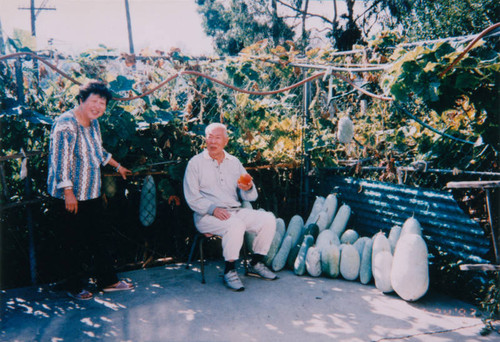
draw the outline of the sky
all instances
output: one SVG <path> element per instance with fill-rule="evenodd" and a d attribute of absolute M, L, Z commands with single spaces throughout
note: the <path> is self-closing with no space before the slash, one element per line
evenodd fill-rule
<path fill-rule="evenodd" d="M 35 5 L 57 9 L 39 11 L 36 22 L 37 50 L 52 48 L 64 53 L 77 54 L 86 50 L 98 48 L 100 43 L 119 52 L 129 52 L 129 46 L 125 4 L 125 0 L 35 0 Z M 172 48 L 180 48 L 184 54 L 196 56 L 215 54 L 211 40 L 203 31 L 200 17 L 194 0 L 129 0 L 133 40 L 135 53 L 139 53 L 143 49 L 148 48 L 152 51 L 159 50 L 167 52 Z M 12 37 L 14 28 L 22 29 L 31 34 L 30 11 L 18 9 L 22 7 L 28 8 L 31 0 L 0 0 L 0 22 L 5 36 Z M 331 18 L 333 11 L 331 0 L 315 0 L 310 3 L 310 11 Z M 307 25 L 318 26 L 325 25 L 316 19 L 310 19 Z M 337 4 L 339 12 L 345 11 L 345 2 L 340 0 Z M 355 10 L 359 13 L 363 10 L 360 2 L 356 2 Z M 279 6 L 279 10 L 286 10 L 283 6 Z M 50 39 L 53 45 L 48 45 Z"/>
<path fill-rule="evenodd" d="M 48 48 L 48 40 L 52 37 L 53 47 L 62 52 L 75 53 L 95 48 L 100 44 L 116 49 L 120 52 L 129 52 L 129 45 L 125 6 L 125 0 L 36 0 L 35 5 L 39 6 L 45 3 L 45 7 L 51 7 L 57 10 L 39 11 L 36 22 L 37 50 Z M 129 4 L 134 45 L 134 49 L 136 53 L 145 48 L 149 48 L 153 51 L 157 49 L 168 52 L 173 47 L 180 48 L 185 54 L 201 55 L 214 54 L 210 39 L 204 34 L 201 24 L 201 18 L 196 11 L 197 7 L 193 0 L 129 0 Z M 0 0 L 0 21 L 5 35 L 12 36 L 14 28 L 24 29 L 31 33 L 30 10 L 18 10 L 19 7 L 30 7 L 30 0 Z"/>

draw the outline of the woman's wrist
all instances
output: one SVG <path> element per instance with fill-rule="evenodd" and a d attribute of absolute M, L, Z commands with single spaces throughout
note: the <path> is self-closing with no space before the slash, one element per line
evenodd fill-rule
<path fill-rule="evenodd" d="M 118 164 L 115 168 L 116 171 L 119 172 L 119 170 L 121 166 L 121 165 L 119 162 Z"/>

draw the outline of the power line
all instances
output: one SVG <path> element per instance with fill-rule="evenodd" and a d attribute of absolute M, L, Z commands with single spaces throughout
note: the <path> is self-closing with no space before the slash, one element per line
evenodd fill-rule
<path fill-rule="evenodd" d="M 56 8 L 54 7 L 45 7 L 45 6 L 48 1 L 49 0 L 43 0 L 43 2 L 41 6 L 36 8 L 35 4 L 35 0 L 30 0 L 30 7 L 18 7 L 18 10 L 30 10 L 31 18 L 31 34 L 32 36 L 36 36 L 36 19 L 39 13 L 43 10 L 56 10 Z"/>

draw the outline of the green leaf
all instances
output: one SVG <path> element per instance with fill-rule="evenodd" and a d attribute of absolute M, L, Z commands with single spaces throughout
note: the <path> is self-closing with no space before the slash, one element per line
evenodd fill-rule
<path fill-rule="evenodd" d="M 113 81 L 109 84 L 111 90 L 115 92 L 126 91 L 128 91 L 133 90 L 133 86 L 136 82 L 120 75 Z"/>

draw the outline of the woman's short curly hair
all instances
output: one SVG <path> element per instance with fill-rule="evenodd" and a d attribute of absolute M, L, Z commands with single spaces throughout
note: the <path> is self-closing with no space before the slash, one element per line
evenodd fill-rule
<path fill-rule="evenodd" d="M 77 100 L 80 102 L 85 102 L 88 97 L 92 94 L 95 94 L 105 99 L 106 99 L 106 104 L 111 100 L 112 94 L 105 83 L 100 81 L 91 81 L 80 87 L 79 93 L 77 96 Z"/>

